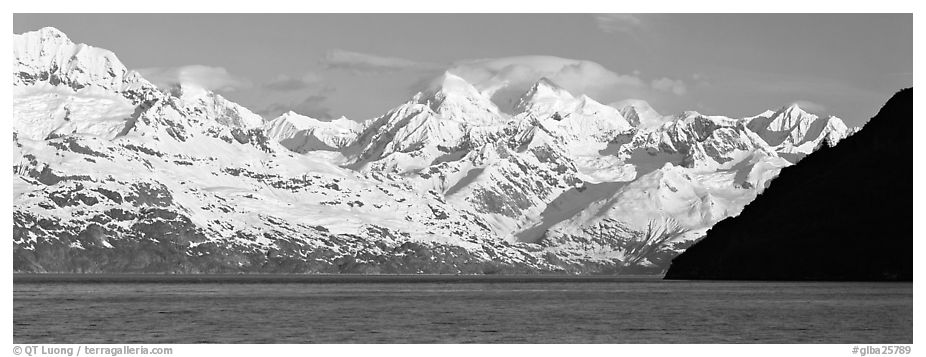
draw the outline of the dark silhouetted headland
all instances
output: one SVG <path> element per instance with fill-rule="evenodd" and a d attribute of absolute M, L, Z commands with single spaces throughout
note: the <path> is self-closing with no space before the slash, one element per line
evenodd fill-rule
<path fill-rule="evenodd" d="M 913 91 L 909 88 L 896 93 L 863 129 L 833 147 L 823 148 L 795 165 L 784 169 L 763 194 L 747 206 L 739 216 L 726 219 L 711 228 L 705 238 L 674 259 L 665 279 L 776 280 L 821 280 L 912 281 L 913 272 L 912 213 Z"/>

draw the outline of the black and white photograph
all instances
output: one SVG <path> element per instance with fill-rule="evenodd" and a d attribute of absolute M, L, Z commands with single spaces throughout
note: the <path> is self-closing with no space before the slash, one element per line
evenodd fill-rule
<path fill-rule="evenodd" d="M 688 345 L 708 354 L 732 347 L 747 355 L 913 355 L 913 302 L 914 220 L 914 169 L 914 10 L 879 12 L 614 12 L 529 12 L 443 11 L 353 12 L 193 13 L 175 2 L 173 12 L 13 12 L 10 134 L 12 243 L 12 351 L 15 356 L 233 355 L 238 347 L 264 355 L 371 354 L 377 349 L 343 350 L 351 345 L 422 345 L 401 354 L 447 354 L 446 344 L 533 345 L 538 356 L 549 343 L 563 353 L 622 355 L 625 347 Z"/>

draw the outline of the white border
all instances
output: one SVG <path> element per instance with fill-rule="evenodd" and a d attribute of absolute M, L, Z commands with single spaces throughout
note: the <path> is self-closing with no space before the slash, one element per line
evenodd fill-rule
<path fill-rule="evenodd" d="M 914 1 L 881 1 L 854 2 L 779 0 L 771 2 L 719 1 L 660 1 L 608 2 L 597 0 L 570 0 L 540 5 L 536 1 L 467 0 L 449 2 L 437 0 L 361 1 L 300 2 L 289 0 L 267 0 L 231 3 L 225 2 L 198 2 L 187 0 L 164 0 L 139 2 L 114 0 L 92 1 L 43 0 L 39 1 L 20 1 L 10 5 L 12 11 L 2 19 L 12 34 L 12 13 L 43 12 L 76 13 L 153 12 L 176 13 L 200 12 L 257 13 L 368 13 L 415 13 L 438 12 L 507 13 L 537 12 L 550 13 L 713 12 L 887 12 L 914 13 L 914 64 L 922 59 L 921 26 L 916 26 L 920 16 Z M 850 349 L 855 345 L 791 345 L 482 345 L 460 346 L 432 345 L 173 345 L 176 356 L 229 355 L 235 356 L 274 355 L 376 355 L 438 354 L 444 356 L 502 355 L 557 356 L 596 353 L 604 356 L 637 355 L 641 356 L 664 355 L 757 356 L 853 356 Z M 917 189 L 922 173 L 922 163 L 917 159 L 922 148 L 914 148 L 914 190 L 914 261 L 920 255 L 917 240 L 924 239 L 919 206 L 922 189 Z M 6 293 L 5 308 L 8 323 L 2 325 L 2 333 L 8 349 L 12 344 L 12 276 L 2 283 Z M 1 210 L 8 227 L 12 227 L 12 175 L 0 175 L 0 185 L 6 185 L 8 194 L 2 196 Z M 922 101 L 914 100 L 914 138 L 922 137 Z M 0 256 L 7 272 L 12 272 L 12 245 L 9 240 Z M 11 113 L 11 86 L 0 86 L 4 99 L 5 113 Z M 2 156 L 8 169 L 12 166 L 11 141 L 6 141 Z M 9 139 L 12 131 L 8 115 L 2 124 Z M 7 49 L 12 45 L 10 36 L 0 36 Z M 914 71 L 914 87 L 923 83 L 918 72 Z M 7 84 L 12 82 L 11 69 L 7 67 Z M 915 267 L 915 276 L 921 276 L 922 270 Z M 914 322 L 920 315 L 914 306 Z M 914 353 L 920 352 L 914 345 Z"/>
<path fill-rule="evenodd" d="M 315 1 L 270 0 L 229 2 L 217 1 L 164 0 L 145 2 L 116 0 L 74 1 L 63 0 L 19 1 L 11 5 L 13 13 L 40 12 L 75 13 L 116 13 L 120 12 L 179 13 L 436 13 L 631 13 L 646 12 L 679 13 L 717 12 L 723 13 L 762 12 L 793 13 L 867 12 L 913 13 L 915 2 L 910 0 L 887 0 L 858 2 L 794 0 L 782 0 L 758 2 L 727 0 L 690 1 L 676 0 L 621 1 L 577 0 L 546 2 L 523 0 L 470 0 L 450 1 L 428 0 L 395 0 L 387 1 L 365 0 Z"/>

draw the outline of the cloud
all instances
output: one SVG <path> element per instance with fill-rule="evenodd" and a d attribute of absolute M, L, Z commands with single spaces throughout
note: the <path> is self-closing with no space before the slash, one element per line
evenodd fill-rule
<path fill-rule="evenodd" d="M 371 54 L 335 49 L 327 52 L 320 62 L 325 67 L 331 69 L 342 69 L 351 71 L 357 73 L 383 73 L 407 70 L 424 71 L 436 70 L 442 66 L 433 63 L 417 61 L 402 58 L 383 56 Z"/>
<path fill-rule="evenodd" d="M 248 80 L 231 74 L 223 67 L 216 67 L 201 65 L 187 65 L 189 66 L 173 67 L 143 68 L 138 71 L 142 76 L 160 88 L 165 89 L 171 89 L 179 85 L 186 86 L 193 86 L 212 91 L 220 91 L 229 92 L 247 88 L 252 85 Z"/>
<path fill-rule="evenodd" d="M 262 85 L 262 87 L 271 90 L 285 92 L 303 90 L 319 84 L 322 82 L 322 77 L 312 71 L 301 76 L 280 75 L 273 80 Z"/>
<path fill-rule="evenodd" d="M 797 105 L 804 110 L 808 112 L 819 114 L 825 113 L 829 112 L 827 106 L 815 102 L 804 100 L 798 100 L 791 103 Z"/>
<path fill-rule="evenodd" d="M 256 112 L 267 119 L 273 119 L 289 111 L 293 111 L 297 113 L 321 120 L 328 120 L 334 118 L 330 107 L 326 103 L 331 94 L 335 91 L 333 87 L 328 86 L 323 88 L 318 91 L 303 97 L 297 97 L 291 100 L 279 100 L 272 102 Z"/>
<path fill-rule="evenodd" d="M 692 86 L 698 88 L 702 88 L 709 87 L 712 85 L 711 81 L 711 77 L 708 76 L 702 73 L 695 73 L 691 75 L 692 82 Z"/>
<path fill-rule="evenodd" d="M 447 71 L 464 78 L 482 92 L 492 97 L 493 101 L 504 111 L 508 111 L 516 105 L 519 98 L 540 78 L 546 77 L 576 95 L 586 94 L 600 102 L 607 103 L 630 98 L 643 98 L 650 99 L 660 96 L 660 92 L 674 93 L 679 96 L 687 91 L 682 81 L 662 78 L 649 82 L 634 74 L 620 74 L 610 70 L 595 62 L 548 56 L 520 56 L 512 57 L 463 61 L 456 64 Z"/>
<path fill-rule="evenodd" d="M 644 23 L 640 15 L 630 14 L 596 14 L 594 16 L 597 27 L 602 31 L 606 33 L 619 33 L 632 34 L 641 29 Z"/>
<path fill-rule="evenodd" d="M 286 74 L 280 75 L 268 81 L 255 86 L 250 90 L 243 92 L 252 107 L 257 108 L 255 112 L 261 115 L 266 119 L 271 120 L 288 111 L 292 111 L 318 119 L 327 119 L 332 117 L 332 110 L 327 104 L 331 94 L 335 92 L 335 88 L 330 84 L 317 72 L 307 72 L 300 75 L 290 75 Z"/>
<path fill-rule="evenodd" d="M 669 78 L 663 77 L 664 78 L 654 79 L 651 83 L 651 85 L 654 89 L 665 92 L 670 92 L 676 95 L 682 95 L 686 94 L 687 90 L 685 84 L 682 80 L 674 80 Z"/>

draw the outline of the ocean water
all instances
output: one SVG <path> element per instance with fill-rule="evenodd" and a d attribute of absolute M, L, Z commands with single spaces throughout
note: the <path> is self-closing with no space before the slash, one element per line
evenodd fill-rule
<path fill-rule="evenodd" d="M 649 277 L 569 277 L 313 276 L 120 276 L 14 275 L 14 343 L 843 343 L 860 344 L 913 343 L 913 283 L 807 282 L 713 282 L 665 281 Z"/>

